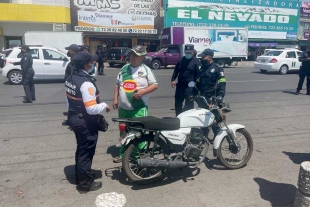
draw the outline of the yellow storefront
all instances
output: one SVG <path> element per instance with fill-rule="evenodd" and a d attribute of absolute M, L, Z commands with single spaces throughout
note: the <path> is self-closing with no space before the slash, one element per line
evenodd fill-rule
<path fill-rule="evenodd" d="M 70 14 L 70 0 L 54 0 L 52 4 L 51 1 L 37 0 L 19 1 L 21 0 L 12 0 L 11 3 L 0 3 L 0 49 L 9 47 L 12 45 L 22 45 L 22 38 L 23 34 L 27 31 L 51 31 L 55 30 L 55 24 L 65 25 L 71 23 Z M 19 3 L 23 1 L 23 4 Z M 65 26 L 62 28 L 66 28 Z"/>

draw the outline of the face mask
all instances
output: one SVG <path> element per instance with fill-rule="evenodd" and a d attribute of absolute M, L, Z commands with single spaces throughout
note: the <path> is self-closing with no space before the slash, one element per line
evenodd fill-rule
<path fill-rule="evenodd" d="M 210 63 L 206 60 L 201 60 L 201 64 L 204 65 L 208 65 Z"/>
<path fill-rule="evenodd" d="M 69 57 L 71 57 L 71 55 L 69 51 L 67 53 L 68 58 Z"/>
<path fill-rule="evenodd" d="M 187 59 L 191 59 L 192 58 L 192 54 L 185 54 L 185 58 Z"/>

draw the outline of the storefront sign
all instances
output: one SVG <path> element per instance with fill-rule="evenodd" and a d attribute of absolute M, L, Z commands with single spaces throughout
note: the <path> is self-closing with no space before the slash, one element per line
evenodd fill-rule
<path fill-rule="evenodd" d="M 309 39 L 310 37 L 310 32 L 308 31 L 304 31 L 304 37 L 305 39 Z"/>
<path fill-rule="evenodd" d="M 305 17 L 310 17 L 310 2 L 302 2 L 301 5 L 300 12 L 300 16 Z"/>
<path fill-rule="evenodd" d="M 253 47 L 276 47 L 277 45 L 277 43 L 251 43 L 253 42 L 250 43 L 249 41 L 248 46 Z"/>
<path fill-rule="evenodd" d="M 96 12 L 82 11 L 78 11 L 78 26 L 74 28 L 77 31 L 85 30 L 97 32 L 110 32 L 131 33 L 141 33 L 152 34 L 156 34 L 157 30 L 154 30 L 154 16 L 144 15 L 136 15 L 126 14 L 112 13 Z"/>
<path fill-rule="evenodd" d="M 214 0 L 210 1 L 204 0 L 166 0 L 165 27 L 174 26 L 219 27 L 247 27 L 249 31 L 249 38 L 264 38 L 268 39 L 272 38 L 277 39 L 297 39 L 297 35 L 300 3 L 298 2 L 279 0 L 228 0 Z"/>
<path fill-rule="evenodd" d="M 160 29 L 163 27 L 162 20 L 159 15 L 161 2 L 156 0 L 73 0 L 71 8 L 71 19 L 74 30 L 78 31 L 101 32 L 119 32 L 115 36 L 120 36 L 125 33 L 142 34 L 159 34 Z"/>

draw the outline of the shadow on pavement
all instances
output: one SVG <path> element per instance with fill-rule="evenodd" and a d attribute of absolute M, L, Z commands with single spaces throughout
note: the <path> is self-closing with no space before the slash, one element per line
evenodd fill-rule
<path fill-rule="evenodd" d="M 172 169 L 167 171 L 162 179 L 155 183 L 151 184 L 147 184 L 145 185 L 141 184 L 139 185 L 129 180 L 122 167 L 121 166 L 113 168 L 110 168 L 105 171 L 105 175 L 113 180 L 118 180 L 121 184 L 126 185 L 132 186 L 131 189 L 134 190 L 140 190 L 152 188 L 167 185 L 180 180 L 183 180 L 183 182 L 187 182 L 192 180 L 196 180 L 193 178 L 201 173 L 199 168 L 195 169 L 185 168 L 176 169 Z"/>
<path fill-rule="evenodd" d="M 293 162 L 295 164 L 300 164 L 305 161 L 310 161 L 310 153 L 296 153 L 283 151 L 283 153 L 289 157 Z"/>
<path fill-rule="evenodd" d="M 295 92 L 297 91 L 282 91 L 283 93 L 292 94 L 290 95 L 295 95 Z"/>
<path fill-rule="evenodd" d="M 254 180 L 259 186 L 260 195 L 263 200 L 269 201 L 272 207 L 280 207 L 289 205 L 294 203 L 294 200 L 297 188 L 294 185 L 290 184 L 281 183 L 271 182 L 262 178 L 257 178 L 257 176 Z"/>
<path fill-rule="evenodd" d="M 75 165 L 69 165 L 64 168 L 64 173 L 69 183 L 74 185 L 76 184 L 75 179 Z M 92 173 L 96 174 L 95 175 L 95 179 L 99 179 L 102 178 L 102 171 L 100 170 L 94 170 L 93 168 Z"/>
<path fill-rule="evenodd" d="M 280 72 L 273 71 L 269 71 L 265 73 L 263 73 L 259 71 L 253 71 L 250 73 L 254 73 L 264 75 L 273 75 L 284 76 L 280 74 L 278 73 Z M 295 75 L 299 72 L 294 71 L 290 71 L 286 74 L 284 75 L 291 75 L 295 74 Z"/>
<path fill-rule="evenodd" d="M 118 156 L 119 156 L 119 149 L 121 148 L 119 148 L 114 145 L 113 146 L 109 146 L 107 149 L 107 154 L 109 154 L 114 158 Z"/>

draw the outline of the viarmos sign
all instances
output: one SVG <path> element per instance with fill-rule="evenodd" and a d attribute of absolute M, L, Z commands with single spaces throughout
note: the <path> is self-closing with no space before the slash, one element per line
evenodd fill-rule
<path fill-rule="evenodd" d="M 186 0 L 166 0 L 165 27 L 174 26 L 223 27 L 247 27 L 249 31 L 249 38 L 260 38 L 291 39 L 291 35 L 297 34 L 299 17 L 299 2 L 295 2 L 287 1 L 283 2 L 278 0 L 277 1 L 261 0 L 257 1 L 237 0 L 198 0 L 194 1 Z M 288 33 L 290 34 L 290 38 L 286 38 Z"/>

